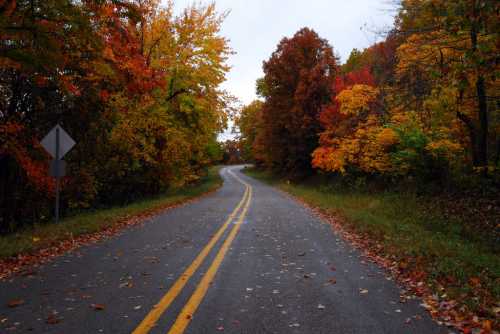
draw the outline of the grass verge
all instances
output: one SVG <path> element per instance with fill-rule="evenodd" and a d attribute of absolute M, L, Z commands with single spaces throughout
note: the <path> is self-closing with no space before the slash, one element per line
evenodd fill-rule
<path fill-rule="evenodd" d="M 423 205 L 416 195 L 391 192 L 368 193 L 360 191 L 333 188 L 305 182 L 300 184 L 295 184 L 276 178 L 270 173 L 248 168 L 245 173 L 289 193 L 329 216 L 339 217 L 342 223 L 342 228 L 360 235 L 370 240 L 372 244 L 378 246 L 377 252 L 401 264 L 401 269 L 407 271 L 409 276 L 419 274 L 419 280 L 424 279 L 432 290 L 440 296 L 446 294 L 448 299 L 458 300 L 460 304 L 465 304 L 469 310 L 494 318 L 499 309 L 500 291 L 500 259 L 497 249 L 463 234 L 458 226 L 463 223 L 445 218 L 435 207 L 431 210 Z"/>
<path fill-rule="evenodd" d="M 0 237 L 0 260 L 7 259 L 19 254 L 31 253 L 40 249 L 44 249 L 58 242 L 84 235 L 89 234 L 97 233 L 125 220 L 148 213 L 154 213 L 164 208 L 182 203 L 188 200 L 199 196 L 216 189 L 222 185 L 222 180 L 219 174 L 219 167 L 211 167 L 208 172 L 208 175 L 197 184 L 170 191 L 157 197 L 136 202 L 125 206 L 102 209 L 80 214 L 70 217 L 64 219 L 57 225 L 50 223 L 39 225 L 19 231 L 15 233 Z"/>

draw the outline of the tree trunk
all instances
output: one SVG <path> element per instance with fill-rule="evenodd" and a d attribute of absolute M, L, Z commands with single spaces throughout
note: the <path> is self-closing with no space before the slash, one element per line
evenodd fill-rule
<path fill-rule="evenodd" d="M 498 166 L 500 163 L 500 138 L 497 142 L 496 147 L 497 145 L 496 149 L 495 166 Z"/>
<path fill-rule="evenodd" d="M 479 166 L 479 155 L 477 135 L 476 127 L 474 126 L 474 122 L 468 117 L 464 114 L 462 114 L 458 109 L 456 113 L 457 114 L 457 118 L 464 123 L 469 133 L 470 144 L 472 156 L 472 160 L 473 164 L 474 167 Z"/>
<path fill-rule="evenodd" d="M 480 66 L 476 60 L 476 64 L 475 68 L 476 74 L 476 95 L 478 106 L 478 116 L 479 120 L 477 144 L 477 166 L 475 163 L 475 167 L 481 167 L 485 168 L 485 173 L 488 162 L 488 111 L 486 89 L 485 84 L 485 80 L 481 72 Z M 473 3 L 473 13 L 471 23 L 471 29 L 470 33 L 472 53 L 477 54 L 478 32 L 478 19 L 480 19 L 478 11 L 478 5 L 475 0 Z"/>
<path fill-rule="evenodd" d="M 479 123 L 478 153 L 479 162 L 479 167 L 487 167 L 488 163 L 488 120 L 487 99 L 486 94 L 485 83 L 484 78 L 480 75 L 478 75 L 476 86 L 478 103 Z"/>

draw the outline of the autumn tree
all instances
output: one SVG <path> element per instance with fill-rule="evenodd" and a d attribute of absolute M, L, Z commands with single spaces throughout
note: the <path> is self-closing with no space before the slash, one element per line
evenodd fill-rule
<path fill-rule="evenodd" d="M 462 124 L 469 138 L 469 144 L 473 165 L 484 170 L 494 158 L 493 149 L 496 144 L 499 151 L 495 129 L 498 116 L 498 87 L 499 53 L 498 46 L 500 26 L 498 15 L 500 8 L 498 2 L 485 0 L 431 1 L 421 1 L 407 0 L 403 2 L 396 24 L 397 31 L 406 37 L 406 41 L 399 49 L 399 59 L 398 70 L 402 83 L 412 77 L 418 80 L 408 87 L 418 87 L 412 95 L 429 96 L 436 87 L 445 87 L 454 91 L 455 101 L 454 112 L 456 117 Z M 420 74 L 416 78 L 415 73 Z"/>
<path fill-rule="evenodd" d="M 241 148 L 239 141 L 235 140 L 227 140 L 222 143 L 223 154 L 222 161 L 225 164 L 237 164 L 242 163 L 242 159 Z"/>
<path fill-rule="evenodd" d="M 91 16 L 102 7 L 91 9 L 67 0 L 41 1 L 12 1 L 0 2 L 0 131 L 1 135 L 0 150 L 0 185 L 1 229 L 5 231 L 22 222 L 28 217 L 37 218 L 47 214 L 49 207 L 48 202 L 53 192 L 52 180 L 47 175 L 47 157 L 37 142 L 57 122 L 64 122 L 67 129 L 79 140 L 82 138 L 72 129 L 81 129 L 83 134 L 90 124 L 97 119 L 102 108 L 100 104 L 96 80 L 87 80 L 96 74 L 96 67 L 102 48 L 100 36 L 92 25 Z"/>
<path fill-rule="evenodd" d="M 38 143 L 44 134 L 59 121 L 78 143 L 66 157 L 69 167 L 68 176 L 63 179 L 63 209 L 79 209 L 98 204 L 122 203 L 198 180 L 209 164 L 221 158 L 216 137 L 225 125 L 230 96 L 219 88 L 228 70 L 226 61 L 231 52 L 226 39 L 220 36 L 220 26 L 226 15 L 217 13 L 214 5 L 192 5 L 176 18 L 171 1 L 163 8 L 157 0 L 103 1 L 83 1 L 61 0 L 39 1 L 8 0 L 0 2 L 0 206 L 0 231 L 13 230 L 15 226 L 49 217 L 54 187 L 52 179 L 47 176 L 48 157 Z"/>
<path fill-rule="evenodd" d="M 265 142 L 266 164 L 275 171 L 295 177 L 303 176 L 311 171 L 310 155 L 317 146 L 320 125 L 317 119 L 323 105 L 328 102 L 331 94 L 330 89 L 336 73 L 336 62 L 332 48 L 327 41 L 321 38 L 312 29 L 302 28 L 291 38 L 283 38 L 270 59 L 264 62 L 263 68 L 265 75 L 260 85 L 265 99 L 262 111 L 262 116 L 264 124 L 263 137 L 256 140 Z"/>
<path fill-rule="evenodd" d="M 124 193 L 132 194 L 139 188 L 143 193 L 146 188 L 151 193 L 155 193 L 173 185 L 177 186 L 197 180 L 205 167 L 212 162 L 211 157 L 217 133 L 224 128 L 226 120 L 226 112 L 230 99 L 226 93 L 218 88 L 224 80 L 229 67 L 224 63 L 231 52 L 225 39 L 218 34 L 225 14 L 217 14 L 214 5 L 205 6 L 195 5 L 188 7 L 177 18 L 173 14 L 173 6 L 171 2 L 165 8 L 159 7 L 156 1 L 140 1 L 140 7 L 145 17 L 137 26 L 140 43 L 137 51 L 152 77 L 148 82 L 158 82 L 157 87 L 148 93 L 131 95 L 120 92 L 115 96 L 112 107 L 112 111 L 131 109 L 126 113 L 117 113 L 117 123 L 111 132 L 112 151 L 118 152 L 110 162 L 105 179 L 110 180 Z M 124 177 L 138 182 L 140 188 L 134 182 L 122 183 Z"/>
<path fill-rule="evenodd" d="M 375 85 L 375 80 L 367 67 L 357 71 L 353 71 L 338 77 L 332 89 L 338 95 L 332 95 L 331 103 L 322 110 L 319 118 L 325 130 L 320 135 L 320 145 L 313 153 L 313 166 L 327 172 L 339 172 L 343 174 L 350 171 L 361 171 L 367 173 L 387 173 L 393 171 L 390 153 L 391 147 L 398 142 L 398 137 L 394 130 L 384 127 L 384 120 L 382 111 L 380 91 Z"/>
<path fill-rule="evenodd" d="M 342 66 L 343 78 L 332 90 L 336 95 L 329 106 L 325 108 L 320 118 L 326 130 L 321 135 L 320 148 L 315 151 L 313 164 L 322 169 L 332 171 L 345 171 L 347 167 L 366 169 L 353 157 L 360 157 L 368 152 L 357 151 L 357 148 L 379 150 L 381 144 L 385 145 L 386 162 L 385 167 L 369 171 L 399 175 L 415 174 L 434 179 L 444 180 L 452 171 L 462 173 L 472 166 L 481 171 L 494 170 L 498 162 L 498 59 L 498 22 L 495 18 L 499 5 L 485 1 L 402 1 L 395 29 L 389 33 L 386 39 L 362 51 L 354 50 L 346 63 Z M 341 111 L 347 106 L 361 106 L 368 101 L 364 99 L 359 82 L 377 88 L 377 110 L 370 107 L 372 121 L 370 127 L 363 130 L 363 123 L 351 113 L 349 118 Z M 363 138 L 356 138 L 356 133 L 378 132 L 374 128 L 384 129 L 385 138 L 375 136 L 361 145 L 352 145 Z M 368 82 L 362 78 L 367 72 L 373 79 Z M 467 149 L 472 158 L 470 163 L 465 158 Z"/>
<path fill-rule="evenodd" d="M 259 100 L 256 100 L 241 108 L 238 115 L 235 120 L 235 125 L 239 135 L 238 140 L 241 146 L 242 156 L 243 160 L 248 161 L 260 162 L 258 156 L 257 152 L 259 148 L 257 147 L 256 138 L 258 134 L 262 131 L 262 112 L 263 102 Z"/>

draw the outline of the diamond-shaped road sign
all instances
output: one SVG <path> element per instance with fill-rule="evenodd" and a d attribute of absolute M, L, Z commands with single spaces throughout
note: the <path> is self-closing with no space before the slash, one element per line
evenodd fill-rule
<path fill-rule="evenodd" d="M 58 124 L 42 139 L 41 144 L 54 159 L 51 163 L 49 173 L 52 176 L 56 178 L 56 187 L 55 210 L 55 220 L 57 224 L 59 221 L 60 183 L 60 178 L 65 176 L 66 162 L 61 158 L 75 145 L 75 141 L 65 132 L 59 124 Z"/>
<path fill-rule="evenodd" d="M 60 125 L 57 125 L 42 139 L 41 144 L 49 154 L 53 157 L 57 159 L 61 159 L 66 153 L 70 151 L 73 146 L 75 145 L 75 141 L 68 135 Z M 59 144 L 57 144 L 57 137 L 59 137 Z M 56 152 L 57 147 L 59 148 L 59 152 Z"/>

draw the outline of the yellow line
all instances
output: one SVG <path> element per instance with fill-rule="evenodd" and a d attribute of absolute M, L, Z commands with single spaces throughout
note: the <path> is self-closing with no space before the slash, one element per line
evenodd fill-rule
<path fill-rule="evenodd" d="M 224 242 L 211 265 L 198 285 L 195 291 L 187 303 L 184 307 L 173 325 L 167 334 L 181 334 L 185 331 L 198 307 L 202 301 L 222 262 L 230 246 L 237 234 L 249 207 L 251 202 L 252 193 L 252 189 L 250 186 L 250 192 L 244 208 L 241 213 L 237 222 Z"/>
<path fill-rule="evenodd" d="M 251 191 L 247 183 L 246 186 L 245 192 L 243 197 L 236 207 L 229 216 L 222 227 L 217 232 L 209 242 L 185 271 L 169 290 L 155 306 L 132 333 L 133 334 L 146 334 L 153 328 L 158 320 L 182 290 L 188 281 L 196 271 L 210 252 L 213 247 L 224 233 L 227 228 L 234 218 L 245 201 L 250 195 Z"/>
<path fill-rule="evenodd" d="M 250 185 L 246 182 L 243 180 L 238 176 L 233 173 L 231 169 L 228 169 L 228 173 L 230 174 L 241 183 L 247 186 L 248 187 L 250 187 Z"/>

